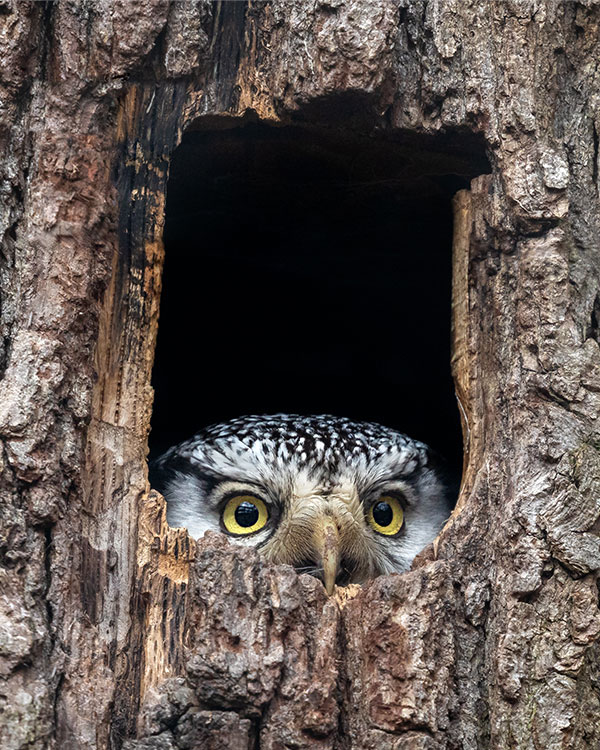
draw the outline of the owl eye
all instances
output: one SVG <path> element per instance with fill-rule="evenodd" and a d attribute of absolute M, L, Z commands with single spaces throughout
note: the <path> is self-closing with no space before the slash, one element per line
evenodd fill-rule
<path fill-rule="evenodd" d="M 224 508 L 222 515 L 222 522 L 227 532 L 236 535 L 246 535 L 254 533 L 262 529 L 266 524 L 268 520 L 268 513 L 266 505 L 260 498 L 249 495 L 239 495 L 230 498 Z"/>
<path fill-rule="evenodd" d="M 402 506 L 397 498 L 392 496 L 383 495 L 371 506 L 367 514 L 367 518 L 370 524 L 375 531 L 381 534 L 391 536 L 396 535 L 402 527 L 404 518 Z"/>

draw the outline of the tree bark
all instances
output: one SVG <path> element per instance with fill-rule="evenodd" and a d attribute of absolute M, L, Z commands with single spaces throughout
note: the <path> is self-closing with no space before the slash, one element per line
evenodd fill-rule
<path fill-rule="evenodd" d="M 600 428 L 598 137 L 600 8 L 591 3 L 325 0 L 277 2 L 5 2 L 0 3 L 2 186 L 0 277 L 0 487 L 0 745 L 4 748 L 411 748 L 590 748 L 600 746 L 598 571 L 600 567 Z M 458 507 L 438 539 L 407 574 L 385 577 L 327 598 L 318 581 L 261 562 L 253 551 L 229 547 L 216 535 L 197 543 L 166 525 L 164 500 L 147 485 L 146 452 L 152 400 L 150 378 L 158 320 L 166 182 L 170 157 L 185 131 L 249 115 L 274 125 L 297 122 L 391 134 L 473 133 L 484 139 L 492 168 L 455 197 L 453 308 L 454 372 L 464 431 L 465 467 Z"/>

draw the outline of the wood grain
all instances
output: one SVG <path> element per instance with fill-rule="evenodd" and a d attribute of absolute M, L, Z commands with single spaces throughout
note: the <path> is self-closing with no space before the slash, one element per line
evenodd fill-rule
<path fill-rule="evenodd" d="M 8 750 L 142 748 L 497 748 L 581 749 L 600 746 L 598 689 L 598 491 L 600 430 L 598 112 L 599 7 L 581 3 L 450 2 L 329 0 L 277 2 L 15 3 L 0 4 L 1 187 L 0 320 L 0 744 Z M 185 129 L 243 122 L 243 117 L 358 132 L 368 137 L 484 141 L 492 168 L 455 199 L 454 367 L 465 432 L 465 474 L 457 511 L 435 544 L 408 574 L 379 579 L 347 596 L 328 599 L 316 581 L 263 564 L 255 554 L 210 537 L 197 544 L 165 524 L 163 500 L 149 489 L 145 461 L 152 400 L 150 378 L 158 317 L 166 186 L 170 159 Z"/>

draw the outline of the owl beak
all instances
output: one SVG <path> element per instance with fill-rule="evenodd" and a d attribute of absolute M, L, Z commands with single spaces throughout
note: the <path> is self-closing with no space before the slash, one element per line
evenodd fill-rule
<path fill-rule="evenodd" d="M 339 568 L 340 556 L 339 534 L 337 525 L 332 517 L 326 516 L 319 521 L 315 530 L 314 539 L 314 549 L 316 556 L 320 559 L 323 572 L 323 580 L 326 591 L 329 596 L 333 594 L 338 573 Z"/>

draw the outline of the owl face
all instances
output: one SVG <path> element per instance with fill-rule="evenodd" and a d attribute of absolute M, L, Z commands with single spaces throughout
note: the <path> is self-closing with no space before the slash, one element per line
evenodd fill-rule
<path fill-rule="evenodd" d="M 391 429 L 372 423 L 359 423 L 333 416 L 276 415 L 242 417 L 206 429 L 191 439 L 168 450 L 153 466 L 153 482 L 165 495 L 169 525 L 186 527 L 191 535 L 198 538 L 208 530 L 224 533 L 235 543 L 256 547 L 264 558 L 275 563 L 292 565 L 299 571 L 320 577 L 330 595 L 336 584 L 359 583 L 378 575 L 406 570 L 417 553 L 435 537 L 449 513 L 449 497 L 435 458 L 427 446 Z"/>

